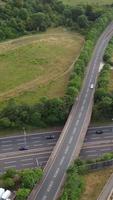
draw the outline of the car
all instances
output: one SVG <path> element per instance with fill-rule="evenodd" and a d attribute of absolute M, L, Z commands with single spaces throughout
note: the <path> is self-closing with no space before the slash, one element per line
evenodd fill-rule
<path fill-rule="evenodd" d="M 21 151 L 28 150 L 28 148 L 23 146 L 22 146 L 18 149 Z"/>
<path fill-rule="evenodd" d="M 97 129 L 96 134 L 102 134 L 103 132 L 103 130 L 98 130 Z"/>
<path fill-rule="evenodd" d="M 91 84 L 90 87 L 90 89 L 93 89 L 94 88 L 94 84 Z"/>
<path fill-rule="evenodd" d="M 53 135 L 48 135 L 50 136 L 46 136 L 46 139 L 54 139 L 56 137 Z"/>

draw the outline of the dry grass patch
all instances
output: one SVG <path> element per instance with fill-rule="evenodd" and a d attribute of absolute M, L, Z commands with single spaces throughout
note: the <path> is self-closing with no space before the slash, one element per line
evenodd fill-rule
<path fill-rule="evenodd" d="M 108 88 L 110 92 L 113 92 L 113 70 L 111 70 L 110 75 L 109 84 Z"/>
<path fill-rule="evenodd" d="M 94 0 L 96 1 L 92 0 L 62 0 L 64 3 L 72 5 L 81 4 L 91 4 L 100 5 L 98 6 L 108 4 L 112 4 L 113 2 L 112 0 Z"/>
<path fill-rule="evenodd" d="M 85 174 L 85 179 L 86 187 L 84 193 L 83 193 L 81 198 L 79 199 L 82 200 L 97 200 L 98 197 L 107 181 L 110 176 L 113 172 L 113 168 L 109 168 L 102 170 L 87 174 L 86 176 Z"/>
<path fill-rule="evenodd" d="M 67 85 L 70 72 L 72 68 L 72 64 L 79 55 L 84 42 L 83 37 L 75 32 L 70 32 L 65 29 L 61 28 L 57 28 L 55 29 L 49 29 L 46 33 L 28 36 L 6 42 L 0 44 L 0 103 L 6 100 L 11 98 L 15 98 L 17 102 L 21 102 L 34 103 L 38 101 L 41 97 L 46 96 L 50 98 L 63 96 Z"/>

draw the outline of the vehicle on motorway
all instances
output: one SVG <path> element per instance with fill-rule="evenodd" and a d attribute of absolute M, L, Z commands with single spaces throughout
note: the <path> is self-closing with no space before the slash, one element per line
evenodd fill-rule
<path fill-rule="evenodd" d="M 46 136 L 46 139 L 54 139 L 56 137 L 53 135 L 48 135 L 50 136 Z"/>
<path fill-rule="evenodd" d="M 97 129 L 96 134 L 102 134 L 103 132 L 103 130 L 98 130 Z"/>
<path fill-rule="evenodd" d="M 28 150 L 28 148 L 23 146 L 22 146 L 18 149 L 21 151 Z"/>
<path fill-rule="evenodd" d="M 90 87 L 90 89 L 93 89 L 94 88 L 94 84 L 91 84 Z"/>

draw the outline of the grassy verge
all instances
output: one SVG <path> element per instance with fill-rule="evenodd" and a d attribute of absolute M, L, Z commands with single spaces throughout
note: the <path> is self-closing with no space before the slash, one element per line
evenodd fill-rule
<path fill-rule="evenodd" d="M 81 4 L 92 4 L 99 5 L 112 4 L 113 2 L 112 0 L 99 0 L 101 1 L 97 0 L 93 1 L 94 0 L 69 0 L 71 1 L 67 0 L 62 0 L 64 3 L 72 5 Z"/>
<path fill-rule="evenodd" d="M 62 28 L 58 28 L 54 29 L 50 29 L 45 33 L 32 36 L 29 36 L 10 41 L 0 44 L 0 104 L 1 104 L 11 98 L 13 98 L 19 103 L 24 103 L 33 104 L 37 102 L 41 97 L 46 96 L 50 98 L 57 97 L 61 97 L 64 95 L 67 85 L 73 61 L 77 58 L 83 45 L 84 40 L 82 36 L 74 32 L 70 32 Z"/>
<path fill-rule="evenodd" d="M 113 172 L 113 168 L 108 168 L 106 169 L 97 171 L 92 173 L 88 173 L 88 174 L 84 176 L 86 187 L 85 185 L 85 190 L 82 195 L 80 199 L 81 200 L 97 200 L 97 198 L 102 190 L 104 186 L 105 185 L 107 180 Z"/>

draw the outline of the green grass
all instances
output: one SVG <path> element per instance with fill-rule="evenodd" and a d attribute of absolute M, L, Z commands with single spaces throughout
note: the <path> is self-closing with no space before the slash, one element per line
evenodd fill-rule
<path fill-rule="evenodd" d="M 11 98 L 13 98 L 19 103 L 25 103 L 32 104 L 38 102 L 41 97 L 46 96 L 50 98 L 63 96 L 65 92 L 67 86 L 72 63 L 79 55 L 84 42 L 83 37 L 75 32 L 70 32 L 62 28 L 58 28 L 54 29 L 49 29 L 46 33 L 29 36 L 24 37 L 6 42 L 0 44 L 0 103 L 1 105 Z"/>
<path fill-rule="evenodd" d="M 98 5 L 111 4 L 113 3 L 113 0 L 94 0 L 96 1 L 92 0 L 62 0 L 64 3 L 72 5 L 81 4 L 93 4 Z"/>

